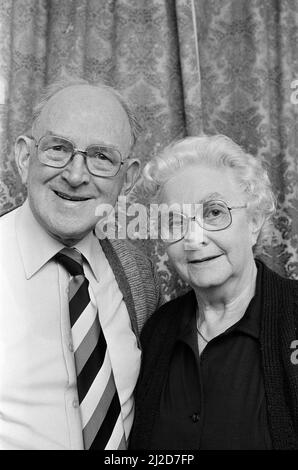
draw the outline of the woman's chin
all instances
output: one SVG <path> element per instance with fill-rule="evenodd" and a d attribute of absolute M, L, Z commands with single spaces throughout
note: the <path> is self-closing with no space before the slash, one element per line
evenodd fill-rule
<path fill-rule="evenodd" d="M 229 273 L 224 270 L 210 270 L 212 269 L 201 272 L 191 272 L 189 278 L 189 283 L 193 288 L 210 289 L 223 286 L 229 278 Z"/>

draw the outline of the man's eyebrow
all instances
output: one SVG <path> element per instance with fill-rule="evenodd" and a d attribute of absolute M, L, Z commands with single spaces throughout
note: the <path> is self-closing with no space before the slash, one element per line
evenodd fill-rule
<path fill-rule="evenodd" d="M 75 143 L 70 136 L 63 136 L 53 132 L 54 131 L 48 130 L 47 130 L 43 136 L 52 136 L 56 137 L 70 141 L 74 146 L 75 144 Z M 119 147 L 118 149 L 118 145 L 114 145 L 104 141 L 100 140 L 96 141 L 94 141 L 94 143 L 87 146 L 99 144 L 100 146 L 112 148 L 118 150 L 119 153 L 121 153 Z"/>

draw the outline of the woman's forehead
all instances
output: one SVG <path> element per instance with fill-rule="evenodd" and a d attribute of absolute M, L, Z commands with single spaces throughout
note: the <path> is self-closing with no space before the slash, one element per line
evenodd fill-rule
<path fill-rule="evenodd" d="M 213 199 L 220 199 L 228 202 L 236 197 L 240 198 L 243 193 L 232 169 L 230 168 L 214 168 L 203 165 L 193 165 L 182 169 L 175 173 L 164 185 L 161 192 L 161 196 L 163 200 L 176 200 L 182 202 L 196 202 L 198 203 Z"/>

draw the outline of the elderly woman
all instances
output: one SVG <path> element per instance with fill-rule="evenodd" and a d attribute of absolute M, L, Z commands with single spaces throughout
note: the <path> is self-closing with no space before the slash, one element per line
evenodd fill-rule
<path fill-rule="evenodd" d="M 268 177 L 259 160 L 246 153 L 235 143 L 224 135 L 186 138 L 167 147 L 161 155 L 147 164 L 144 173 L 146 184 L 159 201 L 171 207 L 168 230 L 161 229 L 169 258 L 180 277 L 190 285 L 191 291 L 165 304 L 150 318 L 142 331 L 143 363 L 136 393 L 136 413 L 131 442 L 131 449 L 298 449 L 298 366 L 293 354 L 293 347 L 297 347 L 298 307 L 298 282 L 281 278 L 253 256 L 257 243 L 262 241 L 268 220 L 275 210 L 274 198 Z M 195 205 L 195 212 L 191 214 L 182 211 L 191 204 Z"/>

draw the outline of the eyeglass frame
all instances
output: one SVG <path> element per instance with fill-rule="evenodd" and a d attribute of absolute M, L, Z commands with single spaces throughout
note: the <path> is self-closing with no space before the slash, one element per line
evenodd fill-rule
<path fill-rule="evenodd" d="M 88 163 L 86 151 L 93 146 L 102 146 L 109 147 L 109 146 L 97 143 L 88 145 L 84 151 L 77 148 L 71 140 L 64 137 L 52 134 L 49 134 L 49 136 L 55 138 L 62 139 L 70 143 L 73 147 L 73 151 L 67 162 L 62 166 L 55 166 L 47 164 L 41 161 L 39 157 L 39 153 L 37 149 L 37 155 L 40 162 L 41 163 L 52 168 L 65 168 L 70 162 L 77 153 L 83 155 L 85 163 L 89 173 L 94 176 L 98 176 L 106 178 L 112 178 L 118 175 L 122 165 L 126 163 L 126 162 L 130 157 L 123 159 L 120 151 L 114 147 L 110 147 L 119 153 L 120 157 L 119 167 L 116 173 L 112 175 L 98 175 L 91 172 L 89 168 Z M 37 141 L 34 136 L 27 136 L 31 139 L 35 141 L 35 146 L 38 150 L 39 142 L 48 135 L 44 135 Z"/>
<path fill-rule="evenodd" d="M 218 202 L 222 204 L 228 209 L 230 217 L 230 221 L 228 225 L 226 227 L 212 230 L 202 226 L 199 221 L 199 219 L 196 215 L 194 216 L 188 216 L 182 213 L 176 212 L 174 213 L 180 215 L 187 220 L 187 227 L 184 235 L 180 238 L 174 241 L 169 241 L 163 240 L 163 242 L 169 245 L 172 244 L 176 243 L 184 239 L 187 232 L 189 228 L 189 221 L 195 221 L 199 226 L 201 228 L 204 230 L 212 232 L 216 232 L 224 230 L 230 227 L 233 221 L 232 217 L 231 210 L 236 209 L 248 208 L 248 204 L 243 205 L 239 206 L 228 206 L 226 202 L 221 200 L 215 200 L 206 201 L 204 202 L 213 203 L 218 203 Z"/>

